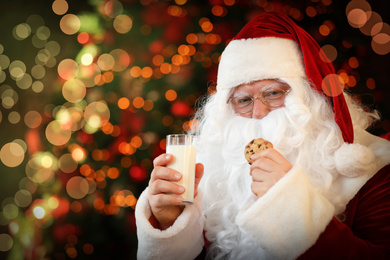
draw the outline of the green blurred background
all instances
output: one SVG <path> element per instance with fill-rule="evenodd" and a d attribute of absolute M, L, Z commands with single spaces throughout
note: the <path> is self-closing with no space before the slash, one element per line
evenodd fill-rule
<path fill-rule="evenodd" d="M 165 151 L 165 134 L 185 132 L 195 122 L 191 119 L 199 98 L 215 91 L 216 72 L 220 55 L 225 46 L 248 20 L 261 12 L 276 11 L 286 13 L 314 37 L 334 64 L 340 79 L 355 98 L 371 109 L 379 109 L 383 119 L 370 130 L 375 134 L 382 135 L 390 132 L 390 73 L 389 58 L 390 46 L 389 5 L 384 1 L 369 2 L 357 0 L 349 1 L 315 0 L 308 1 L 224 0 L 197 1 L 193 0 L 92 0 L 88 1 L 42 0 L 30 1 L 0 1 L 0 160 L 0 259 L 135 259 L 137 243 L 135 228 L 134 210 L 138 196 L 147 185 L 154 157 Z"/>

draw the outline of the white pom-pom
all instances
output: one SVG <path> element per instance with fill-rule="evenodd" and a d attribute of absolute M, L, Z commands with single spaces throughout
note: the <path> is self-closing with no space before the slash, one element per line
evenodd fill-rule
<path fill-rule="evenodd" d="M 337 171 L 341 174 L 345 176 L 351 177 L 355 177 L 363 175 L 368 173 L 376 169 L 376 160 L 374 152 L 369 148 L 365 146 L 358 144 L 352 144 L 344 143 L 335 153 L 335 162 Z"/>

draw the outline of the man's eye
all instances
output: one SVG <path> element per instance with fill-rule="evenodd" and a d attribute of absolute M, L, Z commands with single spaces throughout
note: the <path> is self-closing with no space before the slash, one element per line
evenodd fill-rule
<path fill-rule="evenodd" d="M 271 91 L 263 93 L 263 97 L 265 98 L 269 98 L 273 99 L 278 98 L 282 96 L 283 96 L 284 92 L 285 91 L 279 90 L 274 90 L 272 91 Z"/>
<path fill-rule="evenodd" d="M 237 98 L 236 101 L 237 105 L 244 105 L 249 103 L 253 100 L 249 97 L 245 97 L 241 98 Z"/>

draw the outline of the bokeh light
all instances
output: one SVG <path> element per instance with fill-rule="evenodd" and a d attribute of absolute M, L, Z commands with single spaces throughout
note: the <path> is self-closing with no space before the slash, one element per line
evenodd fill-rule
<path fill-rule="evenodd" d="M 66 34 L 70 35 L 75 34 L 79 31 L 81 24 L 80 20 L 76 15 L 72 14 L 66 14 L 61 18 L 60 25 L 61 30 Z"/>
<path fill-rule="evenodd" d="M 8 234 L 3 233 L 1 234 L 0 235 L 0 251 L 5 252 L 10 250 L 13 246 L 13 241 L 12 237 Z"/>
<path fill-rule="evenodd" d="M 129 32 L 131 30 L 132 26 L 132 20 L 129 16 L 125 15 L 119 15 L 114 19 L 113 24 L 113 25 L 116 31 L 121 34 L 125 34 Z"/>
<path fill-rule="evenodd" d="M 82 177 L 78 176 L 77 176 L 70 178 L 66 185 L 66 190 L 69 196 L 70 196 L 75 199 L 80 199 L 84 197 L 88 194 L 89 189 L 89 185 L 86 179 Z"/>
<path fill-rule="evenodd" d="M 62 93 L 65 99 L 70 102 L 72 103 L 76 103 L 80 101 L 85 97 L 86 93 L 86 88 L 84 84 L 81 80 L 76 79 L 72 79 L 65 82 L 62 88 Z"/>
<path fill-rule="evenodd" d="M 64 0 L 55 0 L 52 5 L 53 12 L 58 15 L 62 15 L 66 13 L 67 12 L 69 7 L 68 3 Z"/>
<path fill-rule="evenodd" d="M 325 94 L 330 97 L 334 97 L 340 95 L 342 92 L 344 88 L 344 87 L 340 79 L 339 75 L 335 74 L 330 74 L 325 77 L 322 82 L 322 89 Z"/>
<path fill-rule="evenodd" d="M 60 77 L 66 80 L 74 79 L 76 76 L 78 72 L 78 65 L 74 60 L 70 59 L 65 59 L 61 61 L 58 66 L 58 73 Z"/>
<path fill-rule="evenodd" d="M 48 124 L 46 128 L 45 135 L 48 141 L 54 145 L 60 146 L 65 144 L 70 140 L 71 134 L 71 130 L 66 128 L 62 127 L 60 122 L 55 120 Z"/>
<path fill-rule="evenodd" d="M 15 142 L 12 142 L 8 143 L 3 146 L 2 147 L 0 151 L 0 158 L 3 164 L 9 167 L 16 167 L 20 165 L 23 161 L 25 157 L 25 151 L 21 145 L 19 143 Z"/>

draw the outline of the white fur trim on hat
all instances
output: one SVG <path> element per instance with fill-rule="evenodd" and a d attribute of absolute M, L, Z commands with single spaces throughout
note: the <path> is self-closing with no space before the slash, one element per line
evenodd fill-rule
<path fill-rule="evenodd" d="M 356 177 L 377 170 L 376 157 L 373 151 L 369 148 L 360 144 L 356 143 L 352 144 L 344 143 L 335 153 L 335 162 L 337 171 L 341 174 L 345 176 L 352 177 Z"/>
<path fill-rule="evenodd" d="M 288 39 L 273 37 L 265 37 L 261 38 L 232 40 L 223 52 L 221 58 L 218 70 L 217 89 L 227 89 L 235 87 L 239 85 L 253 82 L 259 80 L 265 79 L 288 78 L 306 77 L 301 51 L 295 41 Z"/>

